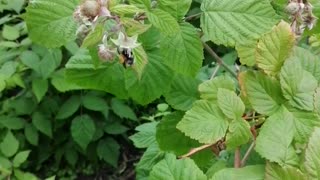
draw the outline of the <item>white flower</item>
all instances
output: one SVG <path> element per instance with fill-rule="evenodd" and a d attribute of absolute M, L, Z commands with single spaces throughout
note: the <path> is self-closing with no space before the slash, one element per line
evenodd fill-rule
<path fill-rule="evenodd" d="M 132 49 L 137 47 L 141 45 L 137 42 L 137 40 L 138 36 L 136 35 L 132 37 L 125 36 L 125 34 L 121 32 L 120 32 L 117 40 L 111 39 L 113 43 L 119 47 L 119 48 Z"/>

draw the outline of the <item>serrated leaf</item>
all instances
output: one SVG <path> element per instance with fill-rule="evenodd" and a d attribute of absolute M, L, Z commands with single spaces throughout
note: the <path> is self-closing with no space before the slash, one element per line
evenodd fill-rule
<path fill-rule="evenodd" d="M 178 20 L 182 19 L 184 16 L 188 11 L 191 5 L 192 1 L 193 0 L 174 0 L 176 1 L 168 0 L 158 0 L 159 8 L 167 12 L 168 12 L 174 17 Z"/>
<path fill-rule="evenodd" d="M 27 8 L 26 20 L 30 38 L 35 42 L 46 46 L 52 48 L 59 47 L 68 42 L 75 40 L 76 36 L 76 31 L 77 25 L 73 18 L 73 13 L 75 9 L 79 2 L 78 0 L 68 0 L 70 1 L 60 0 L 53 1 L 51 0 L 35 0 L 30 2 Z"/>
<path fill-rule="evenodd" d="M 249 71 L 247 72 L 241 73 L 239 77 L 240 84 L 243 91 L 243 95 L 248 98 L 249 101 L 254 109 L 258 112 L 262 114 L 271 115 L 276 112 L 284 101 L 284 99 L 281 92 L 280 83 L 276 80 L 261 73 Z"/>
<path fill-rule="evenodd" d="M 26 161 L 31 151 L 29 150 L 25 151 L 22 151 L 16 154 L 14 158 L 13 159 L 13 166 L 17 168 L 21 166 L 20 165 Z"/>
<path fill-rule="evenodd" d="M 23 51 L 20 55 L 21 62 L 28 67 L 36 71 L 37 72 L 41 71 L 39 69 L 40 58 L 37 53 L 36 53 L 32 51 L 26 50 L 28 51 Z"/>
<path fill-rule="evenodd" d="M 223 88 L 228 89 L 232 91 L 235 91 L 235 84 L 233 80 L 228 76 L 219 76 L 211 80 L 206 81 L 199 85 L 200 98 L 205 99 L 211 101 L 216 101 L 217 99 L 218 90 L 219 88 Z"/>
<path fill-rule="evenodd" d="M 40 102 L 45 95 L 48 90 L 48 80 L 44 79 L 33 79 L 32 84 L 32 88 L 33 92 L 35 95 L 38 102 Z"/>
<path fill-rule="evenodd" d="M 142 13 L 145 11 L 141 9 L 140 9 L 134 5 L 122 4 L 118 4 L 116 5 L 111 7 L 110 10 L 112 12 L 116 14 L 122 15 L 131 14 L 133 15 L 137 13 Z"/>
<path fill-rule="evenodd" d="M 241 64 L 244 65 L 250 66 L 254 66 L 256 62 L 256 47 L 257 43 L 258 42 L 254 41 L 246 44 L 237 44 L 235 48 L 236 48 L 238 55 L 240 59 Z"/>
<path fill-rule="evenodd" d="M 7 157 L 13 157 L 11 156 L 15 155 L 19 148 L 19 142 L 16 138 L 11 131 L 8 131 L 6 135 L 4 137 L 1 143 L 0 144 L 0 149 L 3 155 Z"/>
<path fill-rule="evenodd" d="M 201 143 L 208 143 L 206 144 L 214 143 L 221 139 L 225 134 L 227 130 L 228 126 L 228 122 L 226 118 L 217 105 L 214 104 L 205 100 L 200 100 L 195 102 L 192 108 L 188 111 L 187 111 L 182 120 L 178 123 L 177 128 L 185 134 L 193 139 L 197 140 Z"/>
<path fill-rule="evenodd" d="M 266 172 L 265 179 L 268 180 L 306 180 L 306 176 L 298 169 L 290 166 L 284 166 L 282 167 L 274 163 L 272 163 L 268 162 L 266 166 Z"/>
<path fill-rule="evenodd" d="M 23 129 L 25 125 L 25 123 L 24 119 L 16 117 L 4 116 L 0 116 L 0 125 L 1 125 L 9 129 L 16 130 Z"/>
<path fill-rule="evenodd" d="M 80 46 L 83 48 L 85 48 L 97 45 L 100 41 L 101 42 L 105 31 L 104 26 L 103 24 L 97 24 L 94 28 L 86 37 L 83 41 L 82 45 Z"/>
<path fill-rule="evenodd" d="M 158 123 L 156 122 L 152 122 L 148 123 L 145 123 L 135 128 L 137 129 L 134 130 L 139 131 L 133 135 L 129 137 L 133 142 L 136 148 L 146 148 L 156 142 L 156 136 L 155 138 L 156 132 L 156 127 Z"/>
<path fill-rule="evenodd" d="M 286 59 L 288 58 L 293 50 L 295 43 L 295 38 L 292 32 L 289 24 L 283 21 L 282 21 L 269 33 L 264 35 L 259 41 L 257 45 L 257 49 L 256 53 L 257 59 L 257 65 L 266 73 L 270 75 L 277 75 Z"/>
<path fill-rule="evenodd" d="M 118 122 L 112 122 L 114 123 L 107 124 L 105 128 L 104 129 L 104 130 L 106 133 L 116 135 L 126 133 L 124 132 L 128 131 L 129 128 L 128 128 L 120 123 Z"/>
<path fill-rule="evenodd" d="M 214 175 L 210 180 L 233 180 L 264 180 L 264 165 L 255 165 L 253 166 L 248 166 L 241 168 L 226 168 L 221 170 L 214 174 Z"/>
<path fill-rule="evenodd" d="M 96 96 L 92 95 L 84 95 L 86 96 L 82 97 L 82 103 L 85 108 L 89 110 L 96 111 L 105 111 L 109 109 L 109 107 L 106 101 L 101 97 Z"/>
<path fill-rule="evenodd" d="M 124 118 L 136 121 L 138 119 L 134 111 L 127 105 L 122 101 L 116 98 L 112 98 L 111 103 L 111 107 L 114 113 L 120 117 L 120 118 Z"/>
<path fill-rule="evenodd" d="M 20 34 L 19 29 L 17 27 L 5 25 L 3 27 L 2 33 L 2 37 L 8 40 L 12 40 L 11 41 L 18 39 L 16 38 L 19 38 Z"/>
<path fill-rule="evenodd" d="M 318 115 L 319 117 L 320 115 L 320 88 L 319 86 L 316 90 L 316 92 L 314 96 L 314 103 L 315 111 Z"/>
<path fill-rule="evenodd" d="M 149 0 L 129 0 L 130 4 L 136 5 L 137 7 L 145 9 L 149 9 L 151 6 L 151 1 Z"/>
<path fill-rule="evenodd" d="M 135 59 L 134 65 L 132 67 L 138 75 L 139 80 L 140 79 L 147 64 L 148 63 L 148 59 L 147 55 L 142 46 L 140 46 L 138 47 L 133 49 L 133 55 Z"/>
<path fill-rule="evenodd" d="M 170 91 L 165 94 L 164 95 L 165 98 L 167 103 L 175 109 L 185 111 L 189 110 L 192 106 L 193 103 L 198 99 L 199 99 L 198 85 L 200 84 L 200 81 L 194 78 L 189 77 L 181 75 L 177 75 L 174 79 L 171 85 Z"/>
<path fill-rule="evenodd" d="M 236 119 L 242 116 L 245 110 L 245 106 L 241 99 L 236 95 L 234 91 L 231 91 L 227 89 L 221 88 L 219 88 L 218 91 L 218 97 L 217 95 L 218 101 L 218 105 L 219 107 L 226 116 L 231 119 Z"/>
<path fill-rule="evenodd" d="M 100 159 L 102 159 L 106 162 L 113 166 L 113 167 L 117 167 L 117 165 L 120 154 L 119 149 L 120 151 L 120 145 L 112 138 L 106 138 L 101 140 L 100 140 L 97 147 L 97 155 L 98 155 Z"/>
<path fill-rule="evenodd" d="M 84 150 L 86 149 L 88 145 L 91 141 L 92 140 L 95 133 L 96 129 L 95 125 L 92 119 L 87 115 L 81 115 L 83 116 L 79 116 L 72 120 L 71 127 L 71 134 L 74 141 Z"/>
<path fill-rule="evenodd" d="M 168 13 L 162 10 L 158 9 L 154 9 L 151 11 L 146 12 L 148 19 L 152 24 L 154 26 L 161 32 L 167 35 L 170 35 L 178 32 L 179 30 L 179 25 L 175 19 Z"/>
<path fill-rule="evenodd" d="M 282 69 L 280 74 L 280 78 L 281 86 L 284 97 L 288 100 L 289 100 L 290 105 L 291 105 L 297 108 L 304 110 L 312 111 L 314 109 L 313 100 L 313 96 L 318 85 L 318 83 L 316 79 L 312 76 L 312 74 L 304 70 L 303 69 L 300 64 L 299 61 L 292 60 L 288 60 L 284 65 Z"/>
<path fill-rule="evenodd" d="M 204 174 L 191 159 L 186 158 L 186 159 L 177 160 L 175 156 L 171 154 L 167 154 L 165 158 L 155 165 L 151 171 L 149 179 L 152 180 L 183 180 L 187 179 L 192 180 L 206 180 L 207 178 Z"/>
<path fill-rule="evenodd" d="M 141 170 L 141 169 L 145 170 L 149 173 L 154 166 L 156 164 L 165 157 L 165 152 L 161 151 L 158 146 L 157 143 L 153 143 L 148 147 L 142 156 L 136 167 L 137 170 Z"/>
<path fill-rule="evenodd" d="M 36 146 L 38 145 L 39 137 L 38 130 L 31 124 L 27 124 L 24 131 L 24 134 L 28 142 L 33 145 Z"/>
<path fill-rule="evenodd" d="M 320 136 L 320 128 L 316 127 L 309 140 L 307 148 L 306 148 L 304 165 L 310 179 L 318 179 L 320 176 L 320 144 L 319 140 Z"/>
<path fill-rule="evenodd" d="M 161 55 L 157 50 L 152 52 L 148 53 L 148 59 L 149 61 L 145 68 L 140 80 L 136 76 L 133 71 L 126 71 L 125 78 L 126 88 L 128 91 L 130 97 L 141 105 L 145 105 L 153 101 L 169 90 L 172 80 L 174 77 L 173 71 L 169 67 L 164 64 Z"/>
<path fill-rule="evenodd" d="M 74 90 L 78 90 L 82 89 L 81 87 L 73 83 L 69 82 L 67 82 L 65 75 L 65 69 L 59 69 L 59 70 L 54 72 L 54 73 L 51 77 L 51 84 L 60 92 L 64 92 Z"/>
<path fill-rule="evenodd" d="M 201 67 L 203 58 L 203 50 L 202 52 L 203 47 L 201 41 L 197 32 L 195 28 L 191 24 L 185 23 L 181 23 L 180 27 L 176 33 L 173 33 L 166 36 L 161 40 L 161 44 L 160 46 L 161 52 L 164 57 L 164 62 L 170 67 L 177 72 L 186 75 L 192 76 L 194 77 L 198 72 Z"/>
<path fill-rule="evenodd" d="M 268 118 L 262 127 L 258 136 L 256 140 L 256 145 L 255 150 L 263 157 L 272 162 L 276 162 L 282 166 L 285 165 L 298 165 L 298 158 L 292 145 L 290 144 L 292 143 L 295 131 L 294 128 L 294 122 L 284 114 L 285 109 L 282 108 Z M 282 135 L 285 134 L 285 136 Z"/>
<path fill-rule="evenodd" d="M 239 146 L 247 143 L 250 139 L 252 137 L 250 129 L 250 124 L 246 121 L 241 118 L 239 118 L 232 121 L 231 122 L 229 126 L 228 132 L 226 136 L 226 142 L 227 148 L 233 149 L 234 148 L 239 147 Z"/>
<path fill-rule="evenodd" d="M 217 44 L 222 44 L 228 46 L 234 46 L 238 43 L 245 43 L 254 39 L 258 39 L 261 35 L 270 30 L 273 25 L 277 23 L 278 17 L 270 4 L 269 0 L 245 0 L 247 1 L 239 0 L 204 0 L 201 6 L 201 10 L 204 12 L 201 17 L 201 26 L 203 30 L 205 35 L 212 41 Z"/>
<path fill-rule="evenodd" d="M 52 138 L 52 126 L 51 119 L 50 119 L 46 116 L 43 114 L 39 112 L 35 112 L 34 114 L 33 112 L 32 119 L 32 123 L 39 131 L 48 136 L 51 138 Z"/>
<path fill-rule="evenodd" d="M 132 36 L 142 34 L 148 30 L 152 25 L 150 24 L 144 24 L 138 21 L 134 20 L 130 18 L 122 18 L 121 20 L 123 24 L 126 28 L 126 32 L 128 36 Z"/>
<path fill-rule="evenodd" d="M 72 96 L 61 105 L 61 107 L 58 112 L 56 116 L 56 119 L 62 120 L 60 119 L 65 119 L 73 115 L 79 108 L 81 104 L 81 100 L 79 96 L 73 95 L 75 96 Z"/>

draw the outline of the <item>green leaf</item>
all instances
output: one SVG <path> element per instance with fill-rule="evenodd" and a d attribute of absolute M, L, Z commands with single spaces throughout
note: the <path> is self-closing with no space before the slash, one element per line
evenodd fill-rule
<path fill-rule="evenodd" d="M 284 111 L 287 111 L 283 108 L 282 108 L 268 118 L 262 127 L 258 137 L 257 136 L 255 150 L 263 157 L 267 159 L 272 162 L 276 162 L 282 166 L 285 165 L 298 165 L 298 158 L 292 145 L 290 144 L 292 143 L 295 131 L 294 127 L 294 123 L 291 118 L 286 117 Z"/>
<path fill-rule="evenodd" d="M 123 24 L 126 28 L 126 32 L 128 36 L 132 36 L 142 34 L 148 30 L 152 25 L 150 24 L 144 24 L 130 18 L 121 18 L 121 20 Z"/>
<path fill-rule="evenodd" d="M 228 89 L 232 91 L 235 91 L 235 84 L 231 77 L 227 76 L 219 76 L 215 78 L 214 79 L 206 81 L 199 85 L 200 98 L 205 99 L 211 101 L 216 101 L 217 99 L 218 90 L 219 88 L 223 88 Z"/>
<path fill-rule="evenodd" d="M 0 171 L 4 170 L 3 169 L 3 168 L 10 169 L 12 166 L 12 164 L 10 160 L 4 157 L 0 156 Z"/>
<path fill-rule="evenodd" d="M 246 121 L 241 118 L 236 119 L 232 120 L 229 126 L 229 130 L 226 137 L 226 142 L 227 148 L 233 149 L 234 148 L 239 147 L 239 146 L 247 143 L 250 139 L 252 137 L 250 129 L 250 124 Z"/>
<path fill-rule="evenodd" d="M 170 91 L 165 94 L 164 95 L 165 98 L 167 103 L 175 109 L 185 111 L 189 110 L 192 106 L 193 103 L 198 99 L 199 99 L 198 85 L 200 84 L 200 81 L 194 78 L 193 78 L 186 76 L 181 75 L 177 75 L 172 82 Z"/>
<path fill-rule="evenodd" d="M 312 76 L 312 74 L 304 70 L 298 60 L 288 60 L 283 67 L 281 71 L 280 78 L 281 86 L 284 97 L 288 100 L 290 105 L 297 108 L 304 110 L 312 111 L 314 108 L 313 101 L 314 96 L 313 96 L 318 85 L 318 83 L 316 79 Z"/>
<path fill-rule="evenodd" d="M 19 142 L 16 138 L 11 131 L 8 131 L 6 135 L 0 144 L 0 148 L 3 155 L 7 157 L 11 157 L 16 154 L 19 148 Z"/>
<path fill-rule="evenodd" d="M 250 66 L 254 66 L 256 62 L 256 47 L 257 43 L 258 42 L 254 41 L 246 44 L 236 44 L 236 50 L 240 59 L 241 64 L 244 65 Z"/>
<path fill-rule="evenodd" d="M 122 4 L 117 4 L 117 5 L 110 7 L 110 11 L 116 14 L 122 15 L 131 14 L 133 15 L 137 13 L 142 13 L 145 11 L 141 9 L 140 9 L 134 5 Z"/>
<path fill-rule="evenodd" d="M 73 13 L 75 9 L 79 2 L 78 0 L 71 0 L 67 1 L 63 0 L 54 0 L 56 1 L 48 0 L 35 0 L 30 2 L 27 8 L 26 20 L 30 38 L 35 42 L 46 46 L 47 47 L 52 48 L 59 47 L 73 40 L 75 40 L 76 36 L 76 31 L 77 25 L 73 18 Z"/>
<path fill-rule="evenodd" d="M 174 112 L 174 113 L 164 116 L 160 122 L 157 127 L 156 138 L 160 149 L 167 152 L 174 152 L 177 156 L 182 155 L 186 153 L 191 149 L 200 146 L 200 145 L 201 144 L 194 140 L 187 137 L 180 131 L 176 128 L 177 125 L 183 117 L 184 113 L 180 112 Z"/>
<path fill-rule="evenodd" d="M 71 127 L 71 134 L 74 141 L 84 150 L 86 149 L 88 145 L 91 141 L 92 140 L 95 133 L 96 129 L 94 122 L 88 115 L 81 115 L 83 116 L 79 116 L 72 120 Z"/>
<path fill-rule="evenodd" d="M 36 71 L 37 72 L 39 72 L 39 68 L 40 58 L 35 52 L 27 50 L 27 51 L 22 52 L 20 56 L 21 62 L 28 67 Z"/>
<path fill-rule="evenodd" d="M 294 35 L 291 30 L 291 28 L 289 24 L 283 21 L 282 21 L 269 33 L 264 35 L 259 41 L 257 45 L 256 58 L 258 66 L 259 67 L 264 70 L 264 72 L 270 75 L 277 75 L 281 68 L 284 62 L 290 55 L 293 50 L 295 43 L 295 39 Z"/>
<path fill-rule="evenodd" d="M 148 11 L 146 14 L 148 18 L 148 19 L 152 24 L 154 26 L 161 32 L 167 35 L 170 35 L 178 32 L 179 30 L 179 25 L 175 19 L 168 13 L 162 10 L 158 9 L 153 9 L 152 11 Z"/>
<path fill-rule="evenodd" d="M 20 34 L 19 29 L 16 27 L 5 25 L 3 27 L 2 33 L 2 37 L 8 40 L 12 40 L 12 41 L 17 39 L 18 37 L 19 39 Z"/>
<path fill-rule="evenodd" d="M 182 120 L 178 123 L 177 128 L 185 134 L 193 139 L 197 140 L 201 143 L 208 143 L 206 144 L 214 143 L 221 139 L 225 134 L 227 130 L 228 126 L 228 122 L 226 118 L 217 105 L 204 100 L 200 100 L 195 102 L 192 108 L 188 111 L 186 113 Z"/>
<path fill-rule="evenodd" d="M 64 155 L 68 163 L 74 167 L 76 164 L 78 160 L 79 156 L 76 150 L 72 148 L 68 148 L 67 150 L 66 148 L 66 151 Z"/>
<path fill-rule="evenodd" d="M 284 101 L 284 99 L 281 92 L 280 83 L 276 80 L 261 73 L 249 71 L 247 72 L 241 73 L 239 77 L 240 84 L 243 91 L 244 96 L 247 97 L 252 106 L 257 112 L 262 114 L 271 115 L 275 113 L 280 107 L 281 105 Z"/>
<path fill-rule="evenodd" d="M 158 143 L 154 143 L 150 145 L 144 153 L 137 165 L 136 168 L 142 170 L 140 169 L 147 170 L 149 173 L 151 170 L 154 166 L 156 164 L 161 160 L 164 158 L 165 154 L 164 152 L 160 150 L 157 144 Z"/>
<path fill-rule="evenodd" d="M 145 123 L 135 128 L 136 131 L 139 131 L 133 135 L 129 137 L 133 142 L 135 147 L 140 148 L 146 148 L 156 142 L 156 136 L 155 138 L 156 132 L 156 127 L 158 123 L 156 122 L 152 122 L 148 123 Z"/>
<path fill-rule="evenodd" d="M 241 168 L 226 168 L 221 170 L 214 174 L 214 176 L 209 180 L 264 180 L 264 165 L 256 165 L 252 166 L 248 166 Z"/>
<path fill-rule="evenodd" d="M 187 179 L 192 180 L 207 180 L 207 178 L 204 174 L 191 159 L 186 158 L 186 159 L 178 160 L 177 161 L 175 156 L 171 154 L 167 154 L 165 158 L 154 166 L 150 174 L 149 180 L 183 180 Z"/>
<path fill-rule="evenodd" d="M 33 112 L 32 119 L 32 123 L 39 131 L 48 136 L 51 138 L 52 138 L 52 126 L 51 121 L 48 117 L 43 114 L 39 112 L 35 112 L 34 114 Z"/>
<path fill-rule="evenodd" d="M 25 179 L 32 180 L 38 180 L 38 179 L 35 175 L 28 172 L 23 172 L 18 169 L 14 169 L 14 174 L 17 179 L 18 180 L 27 180 Z"/>
<path fill-rule="evenodd" d="M 203 58 L 203 53 L 202 49 L 203 49 L 201 41 L 197 31 L 191 24 L 185 23 L 181 23 L 180 27 L 176 33 L 170 34 L 164 37 L 161 41 L 161 52 L 164 57 L 165 63 L 174 70 L 179 73 L 186 75 L 193 76 L 193 77 L 197 74 L 201 67 Z"/>
<path fill-rule="evenodd" d="M 109 109 L 109 107 L 106 101 L 101 97 L 96 96 L 92 95 L 84 95 L 86 96 L 82 97 L 82 103 L 85 108 L 89 110 L 96 111 L 105 111 Z"/>
<path fill-rule="evenodd" d="M 174 0 L 176 1 L 168 0 L 160 0 L 156 2 L 158 2 L 159 8 L 169 13 L 178 20 L 182 19 L 187 12 L 188 12 L 192 2 L 192 0 Z"/>
<path fill-rule="evenodd" d="M 130 129 L 118 122 L 112 122 L 114 123 L 107 124 L 105 128 L 104 129 L 104 130 L 106 133 L 115 135 L 122 134 L 129 130 Z"/>
<path fill-rule="evenodd" d="M 318 115 L 319 117 L 320 115 L 320 88 L 319 86 L 316 90 L 316 92 L 314 96 L 315 96 L 314 99 L 314 103 L 315 111 Z"/>
<path fill-rule="evenodd" d="M 44 79 L 33 79 L 32 83 L 32 87 L 33 93 L 34 93 L 36 97 L 38 102 L 40 102 L 45 95 L 48 90 L 48 80 Z"/>
<path fill-rule="evenodd" d="M 146 66 L 148 62 L 148 58 L 147 55 L 142 46 L 140 46 L 138 47 L 133 49 L 133 55 L 135 59 L 134 65 L 132 67 L 137 74 L 139 79 L 140 79 Z"/>
<path fill-rule="evenodd" d="M 41 60 L 41 61 L 39 65 L 39 72 L 38 72 L 44 79 L 48 79 L 55 70 L 56 68 L 60 66 L 62 59 L 62 53 L 60 49 L 54 49 L 52 50 L 48 50 Z"/>
<path fill-rule="evenodd" d="M 0 125 L 1 125 L 9 129 L 14 130 L 19 130 L 24 128 L 25 124 L 25 123 L 24 119 L 16 117 L 4 116 L 0 116 Z"/>
<path fill-rule="evenodd" d="M 136 121 L 138 119 L 134 111 L 127 105 L 122 101 L 116 98 L 112 98 L 111 103 L 111 107 L 114 113 L 120 117 L 120 118 L 124 118 Z"/>
<path fill-rule="evenodd" d="M 120 145 L 112 138 L 106 138 L 101 140 L 100 140 L 97 147 L 97 155 L 98 155 L 100 159 L 102 159 L 106 162 L 113 166 L 113 167 L 117 167 L 118 161 L 120 154 Z"/>
<path fill-rule="evenodd" d="M 20 165 L 26 161 L 31 151 L 29 150 L 25 151 L 22 151 L 16 154 L 13 160 L 13 166 L 17 168 L 21 166 Z"/>
<path fill-rule="evenodd" d="M 136 5 L 136 6 L 140 8 L 144 8 L 145 10 L 145 8 L 150 9 L 151 7 L 151 1 L 149 0 L 129 0 L 130 4 Z"/>
<path fill-rule="evenodd" d="M 37 129 L 31 124 L 27 124 L 24 131 L 24 134 L 26 138 L 29 143 L 35 146 L 37 146 L 39 141 L 39 135 Z"/>
<path fill-rule="evenodd" d="M 201 10 L 204 12 L 201 17 L 201 26 L 203 30 L 205 35 L 212 41 L 216 44 L 222 44 L 228 46 L 234 46 L 238 43 L 245 43 L 253 39 L 257 39 L 263 34 L 270 30 L 273 25 L 277 23 L 278 17 L 270 4 L 269 0 L 226 0 L 222 1 L 218 0 L 204 0 L 201 6 Z"/>
<path fill-rule="evenodd" d="M 148 58 L 149 62 L 145 68 L 140 80 L 135 75 L 133 71 L 127 71 L 125 75 L 126 77 L 125 81 L 128 92 L 130 97 L 137 102 L 142 105 L 148 104 L 158 98 L 162 95 L 169 90 L 172 80 L 174 77 L 173 71 L 167 66 L 163 62 L 161 54 L 157 51 L 155 51 L 148 53 Z"/>
<path fill-rule="evenodd" d="M 61 119 L 65 119 L 73 115 L 79 108 L 81 104 L 81 100 L 79 96 L 73 95 L 61 105 L 61 107 L 58 112 L 56 116 L 56 119 L 61 120 Z"/>
<path fill-rule="evenodd" d="M 78 90 L 82 89 L 81 87 L 73 83 L 69 82 L 67 82 L 65 75 L 65 69 L 59 69 L 59 70 L 54 72 L 51 77 L 51 83 L 58 91 L 63 92 L 74 90 Z"/>
<path fill-rule="evenodd" d="M 267 179 L 274 180 L 278 179 L 285 180 L 306 180 L 306 176 L 298 169 L 290 166 L 280 166 L 274 163 L 267 163 L 265 177 Z"/>
<path fill-rule="evenodd" d="M 92 47 L 90 46 L 95 46 L 100 42 L 101 42 L 102 39 L 105 31 L 104 28 L 103 24 L 97 24 L 94 28 L 86 37 L 83 41 L 82 45 L 80 46 L 83 48 Z"/>
<path fill-rule="evenodd" d="M 320 144 L 319 140 L 320 136 L 320 128 L 316 127 L 309 140 L 307 148 L 306 148 L 304 165 L 310 179 L 318 179 L 320 176 Z"/>
<path fill-rule="evenodd" d="M 226 116 L 231 119 L 236 119 L 242 116 L 245 110 L 245 106 L 240 98 L 240 97 L 237 96 L 234 91 L 231 91 L 227 89 L 221 88 L 219 88 L 218 91 L 218 105 L 219 107 Z"/>

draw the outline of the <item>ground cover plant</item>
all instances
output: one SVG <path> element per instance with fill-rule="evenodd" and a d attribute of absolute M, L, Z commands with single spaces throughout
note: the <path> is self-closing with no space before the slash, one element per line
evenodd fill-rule
<path fill-rule="evenodd" d="M 320 28 L 317 22 L 320 12 L 320 2 L 316 0 L 164 0 L 30 0 L 24 13 L 16 17 L 8 12 L 20 13 L 22 7 L 18 10 L 7 4 L 7 14 L 3 19 L 1 51 L 6 52 L 7 57 L 1 59 L 2 116 L 0 120 L 0 170 L 2 177 L 19 179 L 45 177 L 56 178 L 80 178 L 88 174 L 85 178 L 120 179 L 178 179 L 210 180 L 241 179 L 320 179 Z"/>

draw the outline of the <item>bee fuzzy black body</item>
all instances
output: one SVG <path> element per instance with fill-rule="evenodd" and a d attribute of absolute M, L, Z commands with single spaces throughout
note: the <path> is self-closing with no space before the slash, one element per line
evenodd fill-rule
<path fill-rule="evenodd" d="M 120 55 L 120 63 L 123 64 L 123 65 L 125 68 L 130 67 L 134 64 L 134 57 L 131 49 L 123 48 L 118 48 L 118 51 Z"/>

